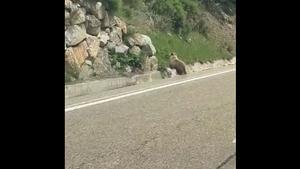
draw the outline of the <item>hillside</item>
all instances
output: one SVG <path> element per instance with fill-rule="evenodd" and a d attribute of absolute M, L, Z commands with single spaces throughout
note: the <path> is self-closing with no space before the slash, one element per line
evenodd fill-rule
<path fill-rule="evenodd" d="M 77 32 L 79 39 L 77 43 L 67 45 L 65 57 L 66 73 L 66 82 L 77 80 L 84 80 L 92 78 L 102 78 L 128 75 L 136 73 L 142 73 L 154 69 L 163 70 L 168 66 L 169 52 L 176 52 L 180 58 L 188 64 L 196 62 L 204 62 L 219 59 L 229 59 L 235 56 L 236 41 L 235 34 L 235 0 L 65 0 L 65 9 L 66 31 L 70 35 Z M 127 40 L 134 37 L 148 43 L 138 43 L 130 44 Z"/>

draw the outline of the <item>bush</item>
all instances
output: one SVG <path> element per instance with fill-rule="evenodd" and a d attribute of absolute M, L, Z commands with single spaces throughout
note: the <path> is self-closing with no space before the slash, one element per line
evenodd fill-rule
<path fill-rule="evenodd" d="M 121 12 L 122 4 L 122 0 L 101 0 L 101 1 L 109 13 L 114 14 L 119 14 Z"/>
<path fill-rule="evenodd" d="M 126 6 L 127 7 L 123 7 L 122 12 L 122 16 L 127 17 L 125 18 L 131 19 L 132 17 L 132 13 L 133 13 L 131 8 L 130 8 Z"/>
<path fill-rule="evenodd" d="M 172 26 L 174 31 L 179 34 L 183 36 L 187 36 L 191 31 L 191 27 L 193 18 L 197 18 L 197 13 L 198 15 L 200 10 L 199 7 L 199 2 L 196 0 L 160 0 L 158 1 L 154 1 L 153 4 L 152 8 L 156 14 L 163 15 L 171 18 L 172 20 Z"/>
<path fill-rule="evenodd" d="M 205 21 L 203 19 L 201 20 L 200 20 L 196 27 L 196 30 L 206 38 L 208 39 L 208 37 L 209 29 Z"/>
<path fill-rule="evenodd" d="M 140 56 L 138 56 L 130 54 L 112 54 L 111 57 L 111 62 L 112 66 L 116 66 L 118 62 L 120 65 L 120 66 L 115 68 L 119 71 L 125 71 L 125 69 L 128 65 L 129 66 L 133 68 L 137 68 L 141 69 L 142 65 L 141 63 L 142 61 Z"/>
<path fill-rule="evenodd" d="M 126 5 L 131 8 L 136 9 L 140 8 L 142 6 L 143 0 L 123 0 L 124 5 Z"/>

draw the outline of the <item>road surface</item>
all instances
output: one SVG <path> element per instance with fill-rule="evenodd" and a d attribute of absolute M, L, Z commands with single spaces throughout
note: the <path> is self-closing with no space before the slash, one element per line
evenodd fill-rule
<path fill-rule="evenodd" d="M 121 97 L 105 102 L 100 102 L 96 104 L 68 111 L 65 114 L 65 169 L 72 169 L 219 169 L 235 169 L 235 121 L 236 107 L 235 90 L 236 86 L 235 71 L 212 75 L 217 73 L 235 69 L 229 65 L 228 67 L 180 77 L 176 79 L 164 80 L 120 89 L 103 93 L 66 100 L 66 106 L 82 102 L 87 102 L 101 97 L 107 99 L 122 95 L 125 91 L 129 93 L 138 89 L 143 91 L 145 87 L 149 89 L 153 88 L 157 89 Z M 193 78 L 207 76 L 207 77 L 161 88 L 157 87 L 167 84 L 171 84 Z"/>

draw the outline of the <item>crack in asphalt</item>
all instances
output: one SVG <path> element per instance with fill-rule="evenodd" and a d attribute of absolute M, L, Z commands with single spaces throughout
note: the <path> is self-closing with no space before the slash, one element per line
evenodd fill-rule
<path fill-rule="evenodd" d="M 216 169 L 220 169 L 222 167 L 226 164 L 232 159 L 236 156 L 236 152 L 233 153 L 235 154 L 233 154 L 228 157 L 218 166 L 217 167 Z"/>

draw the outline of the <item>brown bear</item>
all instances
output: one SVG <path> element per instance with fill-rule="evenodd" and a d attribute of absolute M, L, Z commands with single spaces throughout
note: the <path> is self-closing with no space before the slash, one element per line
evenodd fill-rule
<path fill-rule="evenodd" d="M 185 66 L 185 63 L 183 61 L 179 60 L 176 54 L 177 53 L 172 52 L 170 55 L 170 62 L 169 67 L 172 69 L 176 69 L 176 73 L 179 75 L 182 75 L 187 74 Z"/>

